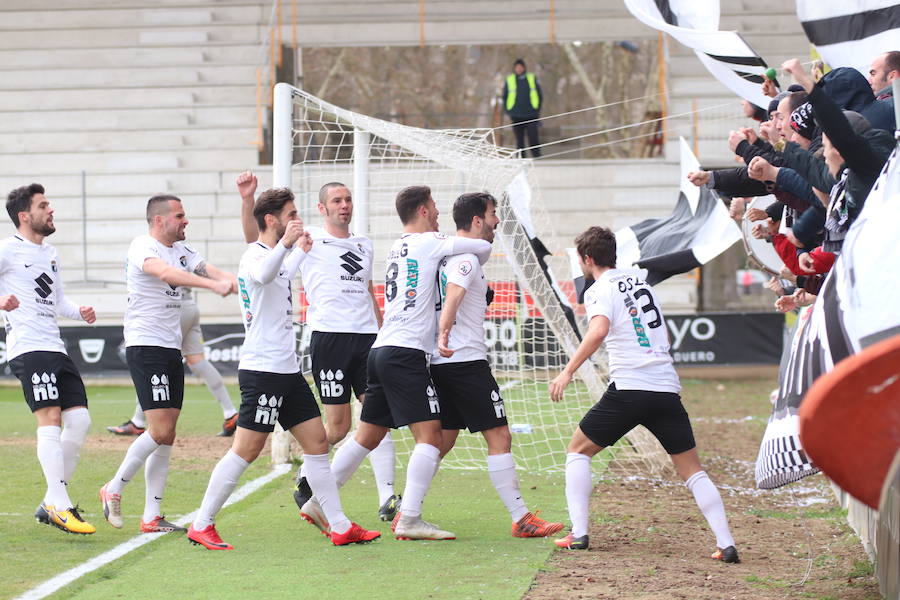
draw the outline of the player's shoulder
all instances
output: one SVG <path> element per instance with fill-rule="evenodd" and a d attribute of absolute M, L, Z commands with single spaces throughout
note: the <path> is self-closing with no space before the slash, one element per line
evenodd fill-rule
<path fill-rule="evenodd" d="M 448 274 L 457 274 L 465 277 L 477 272 L 480 268 L 480 264 L 476 256 L 470 253 L 463 253 L 444 257 L 441 262 L 441 269 Z"/>
<path fill-rule="evenodd" d="M 18 247 L 25 247 L 25 240 L 18 235 L 12 235 L 7 237 L 0 239 L 0 251 L 4 251 L 17 248 Z"/>
<path fill-rule="evenodd" d="M 309 233 L 311 238 L 314 240 L 319 240 L 332 237 L 326 232 L 324 228 L 317 226 L 310 226 L 304 225 L 304 231 Z"/>
<path fill-rule="evenodd" d="M 177 251 L 185 253 L 188 255 L 196 255 L 197 251 L 193 247 L 187 243 L 182 241 L 175 241 L 173 246 Z"/>

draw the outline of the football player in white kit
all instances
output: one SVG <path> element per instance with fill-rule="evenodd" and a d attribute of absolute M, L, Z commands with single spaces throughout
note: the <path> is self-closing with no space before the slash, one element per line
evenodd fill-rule
<path fill-rule="evenodd" d="M 595 282 L 586 290 L 584 304 L 590 326 L 580 345 L 562 372 L 550 383 L 549 392 L 553 402 L 560 401 L 566 388 L 579 367 L 605 342 L 609 360 L 610 384 L 602 398 L 589 410 L 576 429 L 568 446 L 566 462 L 566 496 L 572 527 L 571 533 L 555 542 L 558 547 L 569 549 L 589 548 L 588 525 L 588 505 L 592 489 L 590 459 L 605 447 L 612 445 L 635 426 L 644 425 L 660 442 L 671 458 L 679 476 L 684 480 L 716 537 L 717 549 L 712 558 L 732 563 L 739 562 L 720 494 L 701 466 L 688 415 L 681 402 L 679 378 L 674 368 L 665 321 L 653 290 L 641 277 L 641 271 L 616 268 L 617 245 L 614 232 L 596 225 L 575 238 L 576 249 L 584 275 Z"/>
<path fill-rule="evenodd" d="M 482 432 L 488 448 L 487 465 L 490 479 L 512 519 L 511 529 L 513 537 L 545 537 L 559 532 L 564 524 L 547 522 L 528 510 L 522 495 L 511 450 L 511 438 L 500 390 L 492 374 L 488 360 L 483 325 L 489 297 L 493 295 L 477 257 L 468 253 L 447 257 L 440 263 L 439 278 L 441 299 L 439 316 L 437 348 L 432 355 L 430 371 L 441 405 L 441 418 L 443 430 L 442 458 L 452 449 L 461 429 L 467 427 L 471 433 Z M 498 222 L 495 198 L 486 192 L 462 194 L 454 203 L 452 212 L 458 236 L 492 242 Z"/>
<path fill-rule="evenodd" d="M 368 353 L 381 323 L 381 314 L 372 283 L 373 245 L 370 239 L 362 235 L 354 235 L 350 229 L 353 212 L 352 195 L 343 183 L 331 182 L 321 186 L 317 206 L 323 220 L 323 227 L 306 227 L 314 242 L 301 269 L 303 285 L 309 304 L 306 321 L 311 329 L 310 350 L 313 375 L 325 413 L 325 424 L 329 445 L 334 446 L 345 438 L 351 426 L 351 394 L 364 401 Z M 400 500 L 394 493 L 395 455 L 393 441 L 389 432 L 369 456 L 379 497 L 379 517 L 386 521 L 393 520 Z M 305 476 L 305 469 L 301 465 L 293 497 L 304 516 L 303 506 L 313 497 Z M 247 171 L 238 177 L 238 187 L 245 204 L 248 198 L 252 201 L 257 179 Z M 245 235 L 255 232 L 255 224 L 242 223 Z"/>
<path fill-rule="evenodd" d="M 80 451 L 91 423 L 85 389 L 78 370 L 67 354 L 57 324 L 58 315 L 92 324 L 97 319 L 91 306 L 79 306 L 65 297 L 57 250 L 44 239 L 55 232 L 52 209 L 42 186 L 35 183 L 12 190 L 8 195 L 6 209 L 18 233 L 0 241 L 0 293 L 0 309 L 5 311 L 7 361 L 12 372 L 21 382 L 26 401 L 37 421 L 37 454 L 47 485 L 45 496 L 35 512 L 36 520 L 70 533 L 91 534 L 96 531 L 94 526 L 84 521 L 69 497 L 66 487 L 71 480 L 80 457 Z"/>
<path fill-rule="evenodd" d="M 171 195 L 156 195 L 148 200 L 146 214 L 150 232 L 133 239 L 128 252 L 126 274 L 128 301 L 124 321 L 126 358 L 140 403 L 148 423 L 148 429 L 133 441 L 114 477 L 102 486 L 99 493 L 104 515 L 113 527 L 122 528 L 121 492 L 141 466 L 145 466 L 146 498 L 140 528 L 142 532 L 159 532 L 185 530 L 163 519 L 161 506 L 176 427 L 183 400 L 184 372 L 182 361 L 181 294 L 183 287 L 207 288 L 224 297 L 237 290 L 234 274 L 225 272 L 206 262 L 200 254 L 183 242 L 188 221 L 180 199 Z"/>
<path fill-rule="evenodd" d="M 182 308 L 181 315 L 182 343 L 181 351 L 185 362 L 193 374 L 201 378 L 220 405 L 223 412 L 223 422 L 222 429 L 216 436 L 229 437 L 236 431 L 237 411 L 234 406 L 222 376 L 213 364 L 206 359 L 200 322 L 199 308 L 190 288 L 182 288 Z M 136 399 L 134 415 L 129 420 L 118 426 L 107 426 L 107 431 L 119 435 L 139 435 L 146 430 L 146 420 L 140 404 Z"/>
<path fill-rule="evenodd" d="M 406 485 L 400 509 L 392 525 L 397 539 L 455 539 L 455 535 L 423 520 L 421 516 L 423 502 L 438 465 L 442 437 L 440 404 L 428 371 L 427 360 L 435 344 L 435 304 L 437 299 L 436 278 L 438 266 L 443 257 L 464 252 L 475 254 L 480 262 L 487 262 L 492 245 L 484 240 L 441 235 L 438 231 L 438 210 L 427 186 L 412 186 L 399 191 L 395 204 L 405 232 L 392 246 L 388 255 L 386 273 L 384 322 L 368 357 L 366 399 L 363 404 L 359 427 L 352 439 L 347 439 L 335 454 L 331 467 L 339 485 L 345 483 L 368 453 L 380 444 L 389 429 L 408 425 L 416 441 L 407 469 Z M 328 526 L 327 522 L 314 522 L 320 529 Z M 317 502 L 315 497 L 308 504 Z"/>
<path fill-rule="evenodd" d="M 329 537 L 334 545 L 369 542 L 379 537 L 381 533 L 366 530 L 347 519 L 343 512 L 336 484 L 328 462 L 328 444 L 317 403 L 301 372 L 295 349 L 291 282 L 303 262 L 308 261 L 313 242 L 298 218 L 293 195 L 288 188 L 266 190 L 255 203 L 254 213 L 260 233 L 257 241 L 249 245 L 241 259 L 238 275 L 241 309 L 246 333 L 239 366 L 239 378 L 242 400 L 238 424 L 231 450 L 222 458 L 214 469 L 200 509 L 187 535 L 191 542 L 213 550 L 233 549 L 231 545 L 222 541 L 215 527 L 215 517 L 235 487 L 241 475 L 258 456 L 277 421 L 295 437 L 304 449 L 307 477 L 331 526 Z"/>

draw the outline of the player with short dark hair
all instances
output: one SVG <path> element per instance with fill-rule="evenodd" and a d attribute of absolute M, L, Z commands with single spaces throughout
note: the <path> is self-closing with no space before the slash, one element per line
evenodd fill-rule
<path fill-rule="evenodd" d="M 171 453 L 183 400 L 184 372 L 182 361 L 182 332 L 180 324 L 182 304 L 182 287 L 199 287 L 209 289 L 222 296 L 233 293 L 237 287 L 234 275 L 223 271 L 206 262 L 201 255 L 184 242 L 184 230 L 188 223 L 182 203 L 176 196 L 156 195 L 147 202 L 148 234 L 135 237 L 129 248 L 126 267 L 128 301 L 124 321 L 126 359 L 148 427 L 130 446 L 113 479 L 102 486 L 99 493 L 105 518 L 113 527 L 122 528 L 121 494 L 125 486 L 139 469 L 144 465 L 146 487 L 145 506 L 140 526 L 142 532 L 185 531 L 163 518 L 161 507 Z"/>
<path fill-rule="evenodd" d="M 238 274 L 241 310 L 246 333 L 238 373 L 242 399 L 237 428 L 231 449 L 214 468 L 199 511 L 187 534 L 191 542 L 213 550 L 233 549 L 231 545 L 222 541 L 215 527 L 215 517 L 236 486 L 241 475 L 258 456 L 277 421 L 299 441 L 305 452 L 306 473 L 312 488 L 321 500 L 322 510 L 331 524 L 330 539 L 334 545 L 370 542 L 381 535 L 375 531 L 368 531 L 349 521 L 343 512 L 336 484 L 328 462 L 328 445 L 318 406 L 310 388 L 301 374 L 295 350 L 291 282 L 314 243 L 298 217 L 292 193 L 285 188 L 264 191 L 257 200 L 253 213 L 260 228 L 259 239 L 247 248 L 241 259 Z"/>
<path fill-rule="evenodd" d="M 487 241 L 448 236 L 438 233 L 438 210 L 426 185 L 403 189 L 397 196 L 396 208 L 403 224 L 404 233 L 391 247 L 387 258 L 384 323 L 368 356 L 366 397 L 356 435 L 344 442 L 335 454 L 331 467 L 340 486 L 349 478 L 369 452 L 379 444 L 390 429 L 408 425 L 416 442 L 407 467 L 406 485 L 394 532 L 397 539 L 456 539 L 453 534 L 421 519 L 422 504 L 438 465 L 441 442 L 440 404 L 428 371 L 427 357 L 433 351 L 435 336 L 434 304 L 436 299 L 436 275 L 439 264 L 444 256 L 467 252 L 474 253 L 480 262 L 487 262 L 492 245 Z M 328 528 L 328 522 L 313 521 L 321 529 Z"/>
<path fill-rule="evenodd" d="M 317 208 L 323 220 L 323 227 L 305 227 L 314 242 L 301 268 L 303 286 L 308 302 L 307 323 L 311 330 L 310 347 L 312 373 L 325 413 L 325 426 L 329 445 L 336 445 L 346 437 L 351 425 L 351 396 L 356 396 L 361 402 L 365 399 L 366 365 L 369 351 L 381 323 L 381 312 L 376 299 L 372 279 L 374 248 L 370 238 L 350 232 L 353 209 L 353 199 L 347 186 L 339 182 L 327 182 L 319 189 Z M 399 499 L 394 493 L 395 455 L 393 441 L 389 433 L 369 456 L 379 497 L 379 517 L 389 522 L 395 515 Z M 304 518 L 311 519 L 304 507 L 313 495 L 305 476 L 305 466 L 301 464 L 293 497 Z M 242 196 L 252 196 L 255 191 L 255 177 L 247 171 L 238 178 Z M 253 223 L 244 223 L 245 231 L 253 232 Z M 316 511 L 312 503 L 308 509 Z"/>
<path fill-rule="evenodd" d="M 451 450 L 461 429 L 466 428 L 473 433 L 481 432 L 488 447 L 487 466 L 490 479 L 512 519 L 512 535 L 516 537 L 543 537 L 557 533 L 564 527 L 561 523 L 549 523 L 529 511 L 522 497 L 514 459 L 511 453 L 511 439 L 503 399 L 487 359 L 487 347 L 484 340 L 484 317 L 493 291 L 489 288 L 481 266 L 473 254 L 460 254 L 443 259 L 439 271 L 441 301 L 439 316 L 437 350 L 432 354 L 430 372 L 441 404 L 442 438 L 441 459 Z M 458 197 L 453 206 L 453 217 L 457 227 L 457 236 L 493 242 L 495 229 L 499 223 L 496 213 L 496 200 L 489 193 L 468 193 Z"/>
<path fill-rule="evenodd" d="M 44 239 L 56 231 L 51 207 L 42 185 L 34 183 L 13 190 L 8 194 L 6 208 L 17 230 L 15 235 L 0 241 L 0 290 L 6 294 L 0 297 L 0 310 L 5 310 L 6 342 L 6 358 L 13 374 L 20 380 L 27 403 L 37 421 L 37 454 L 47 485 L 46 494 L 34 514 L 39 522 L 52 525 L 68 533 L 91 534 L 96 531 L 94 526 L 84 521 L 65 488 L 71 480 L 80 457 L 80 451 L 91 423 L 85 389 L 79 371 L 66 352 L 57 321 L 58 315 L 92 324 L 97 319 L 91 306 L 79 306 L 65 297 L 57 250 Z"/>
<path fill-rule="evenodd" d="M 575 239 L 576 249 L 584 276 L 595 281 L 585 292 L 585 308 L 590 326 L 578 348 L 561 373 L 550 383 L 549 392 L 553 402 L 560 401 L 575 372 L 605 342 L 609 360 L 610 384 L 602 398 L 589 410 L 576 429 L 568 446 L 566 464 L 566 495 L 572 526 L 571 533 L 555 542 L 558 547 L 570 549 L 589 548 L 588 525 L 588 505 L 592 489 L 590 459 L 606 447 L 614 444 L 636 425 L 644 425 L 660 442 L 670 456 L 678 474 L 686 483 L 716 537 L 717 550 L 712 557 L 727 562 L 739 562 L 720 494 L 700 464 L 689 418 L 680 400 L 680 382 L 673 365 L 665 321 L 653 290 L 643 279 L 641 270 L 616 269 L 616 241 L 614 232 L 602 227 L 591 227 Z"/>

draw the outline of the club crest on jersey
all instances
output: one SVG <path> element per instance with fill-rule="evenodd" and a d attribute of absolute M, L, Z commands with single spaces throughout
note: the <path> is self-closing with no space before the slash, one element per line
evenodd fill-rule
<path fill-rule="evenodd" d="M 267 397 L 265 394 L 261 394 L 258 400 L 258 404 L 254 420 L 257 424 L 274 425 L 279 417 L 279 409 L 282 405 L 283 401 L 283 396 L 277 397 L 273 395 Z"/>
<path fill-rule="evenodd" d="M 320 396 L 324 398 L 340 398 L 344 392 L 344 385 L 341 383 L 344 377 L 342 370 L 332 371 L 331 369 L 326 372 L 323 368 L 319 374 L 319 388 Z"/>
<path fill-rule="evenodd" d="M 33 397 L 35 402 L 59 399 L 59 390 L 56 385 L 57 379 L 55 374 L 45 372 L 39 375 L 36 371 L 32 376 L 31 380 L 33 385 Z"/>
<path fill-rule="evenodd" d="M 439 400 L 436 394 L 435 390 L 432 385 L 428 385 L 426 389 L 426 394 L 428 399 L 430 411 L 433 414 L 440 414 Z"/>
<path fill-rule="evenodd" d="M 52 272 L 56 273 L 57 271 L 58 273 L 58 265 L 56 261 L 55 260 L 51 260 L 51 264 L 50 262 Z"/>
<path fill-rule="evenodd" d="M 155 402 L 166 402 L 170 400 L 169 379 L 166 373 L 161 375 L 153 374 L 150 379 L 152 399 Z"/>
<path fill-rule="evenodd" d="M 466 276 L 472 271 L 472 264 L 468 261 L 462 261 L 458 266 L 458 271 L 461 275 Z"/>
<path fill-rule="evenodd" d="M 187 267 L 187 260 L 186 256 L 182 255 L 179 259 L 179 261 L 182 267 Z"/>

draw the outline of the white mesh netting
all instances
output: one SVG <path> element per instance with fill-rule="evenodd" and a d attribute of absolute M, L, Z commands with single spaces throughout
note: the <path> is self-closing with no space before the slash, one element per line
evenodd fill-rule
<path fill-rule="evenodd" d="M 463 192 L 488 191 L 498 200 L 499 224 L 494 253 L 484 270 L 496 295 L 484 323 L 493 372 L 501 388 L 513 437 L 513 452 L 520 466 L 528 470 L 555 470 L 563 468 L 565 447 L 580 418 L 605 390 L 605 361 L 583 367 L 561 404 L 550 403 L 547 387 L 579 343 L 525 233 L 550 234 L 550 224 L 531 173 L 531 161 L 516 158 L 515 152 L 492 144 L 491 129 L 425 130 L 385 121 L 336 107 L 297 89 L 291 88 L 292 155 L 289 180 L 303 218 L 312 224 L 318 223 L 317 201 L 319 188 L 328 181 L 346 182 L 355 197 L 355 233 L 366 233 L 375 243 L 375 287 L 382 293 L 384 263 L 380 259 L 402 230 L 393 205 L 398 190 L 410 185 L 428 185 L 441 213 L 441 229 L 452 234 L 451 206 L 455 198 Z M 618 465 L 660 469 L 666 456 L 654 438 L 641 427 L 593 463 L 597 469 L 605 469 L 614 455 Z M 454 450 L 442 461 L 445 468 L 483 468 L 486 448 L 481 436 L 462 432 Z M 412 450 L 412 438 L 405 428 L 394 434 L 400 457 Z M 547 257 L 563 279 L 569 280 L 567 258 Z M 275 172 L 287 172 L 276 151 Z M 368 231 L 361 231 L 358 224 L 368 218 Z M 561 286 L 570 292 L 571 280 Z"/>

